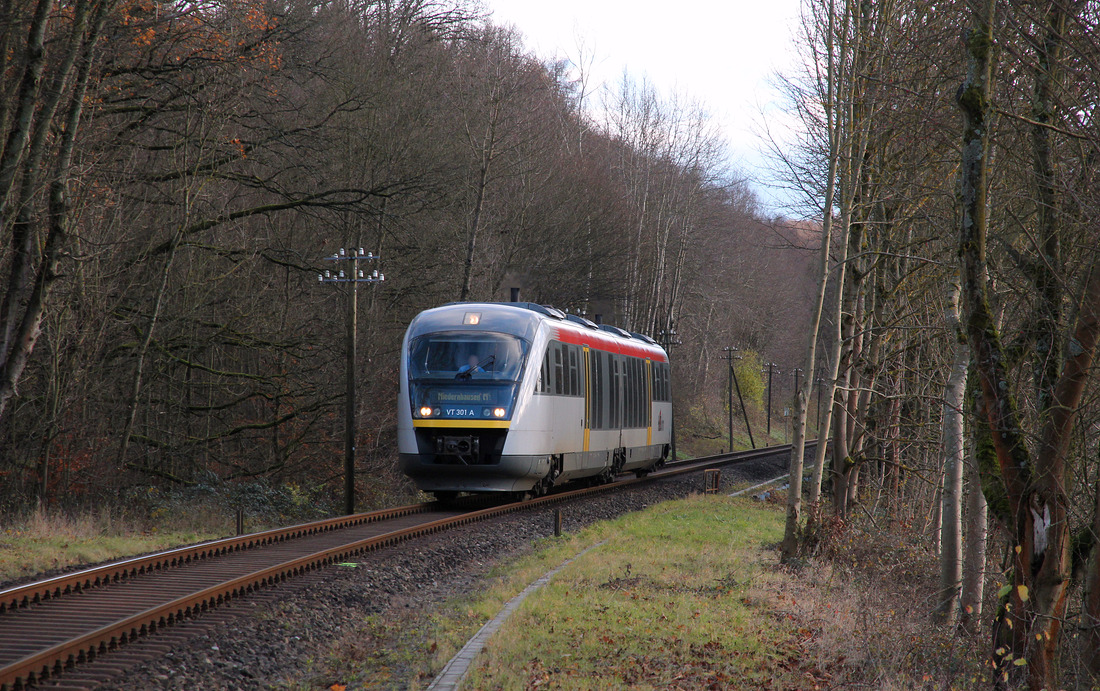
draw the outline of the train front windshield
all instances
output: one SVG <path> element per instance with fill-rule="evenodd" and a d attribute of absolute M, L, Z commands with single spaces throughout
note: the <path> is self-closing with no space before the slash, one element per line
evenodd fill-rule
<path fill-rule="evenodd" d="M 447 332 L 421 336 L 410 343 L 408 368 L 410 383 L 410 401 L 414 418 L 475 419 L 510 420 L 516 390 L 526 361 L 529 344 L 521 338 L 505 334 L 478 332 Z"/>

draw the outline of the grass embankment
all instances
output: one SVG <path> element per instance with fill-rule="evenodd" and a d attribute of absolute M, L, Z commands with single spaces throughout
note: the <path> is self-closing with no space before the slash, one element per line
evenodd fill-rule
<path fill-rule="evenodd" d="M 549 585 L 532 595 L 493 638 L 464 683 L 464 689 L 560 688 L 565 689 L 638 688 L 813 688 L 813 670 L 801 661 L 806 629 L 773 607 L 774 580 L 788 577 L 778 568 L 775 544 L 781 538 L 784 514 L 781 507 L 721 496 L 695 496 L 590 526 L 576 535 L 541 540 L 533 552 L 493 569 L 477 593 L 454 600 L 433 613 L 404 610 L 372 617 L 345 634 L 329 656 L 288 686 L 299 688 L 424 688 L 466 641 L 511 598 L 543 574 L 592 545 L 606 541 L 565 568 Z"/>
<path fill-rule="evenodd" d="M 563 689 L 632 688 L 709 688 L 713 687 L 792 688 L 807 678 L 799 660 L 798 629 L 788 621 L 778 621 L 769 605 L 769 583 L 775 576 L 776 554 L 772 545 L 782 537 L 783 512 L 775 507 L 744 500 L 710 496 L 663 504 L 598 527 L 590 538 L 609 540 L 565 569 L 553 582 L 530 598 L 493 638 L 464 686 L 471 689 L 524 688 L 544 684 Z"/>
<path fill-rule="evenodd" d="M 51 571 L 106 561 L 198 542 L 222 536 L 202 527 L 164 530 L 113 519 L 109 515 L 89 514 L 74 518 L 59 514 L 37 511 L 24 518 L 0 527 L 0 583 L 26 578 Z"/>

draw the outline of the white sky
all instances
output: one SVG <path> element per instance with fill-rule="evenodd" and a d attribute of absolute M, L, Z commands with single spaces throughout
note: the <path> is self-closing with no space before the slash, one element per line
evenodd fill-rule
<path fill-rule="evenodd" d="M 648 78 L 666 97 L 675 92 L 702 103 L 716 120 L 729 146 L 731 164 L 745 175 L 759 182 L 754 186 L 762 202 L 774 212 L 785 201 L 781 191 L 769 190 L 763 184 L 768 176 L 764 155 L 765 145 L 757 135 L 764 115 L 780 99 L 769 82 L 776 71 L 788 71 L 793 61 L 792 40 L 799 12 L 799 0 L 680 0 L 674 3 L 642 0 L 483 0 L 496 24 L 513 25 L 525 36 L 527 47 L 542 59 L 561 58 L 577 59 L 580 44 L 594 57 L 592 83 L 615 85 L 626 69 L 634 79 Z M 784 127 L 773 113 L 771 126 L 774 134 L 782 137 Z"/>

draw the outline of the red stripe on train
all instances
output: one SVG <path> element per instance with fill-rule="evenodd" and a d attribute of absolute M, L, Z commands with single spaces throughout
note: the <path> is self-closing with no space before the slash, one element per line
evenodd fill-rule
<path fill-rule="evenodd" d="M 591 331 L 574 331 L 570 329 L 563 329 L 556 327 L 552 327 L 556 340 L 567 343 L 585 346 L 609 352 L 618 353 L 660 362 L 668 362 L 666 354 L 660 349 L 650 346 L 637 345 Z"/>

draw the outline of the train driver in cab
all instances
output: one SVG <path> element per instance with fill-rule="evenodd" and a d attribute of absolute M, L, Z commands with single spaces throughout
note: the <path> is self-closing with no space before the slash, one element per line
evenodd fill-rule
<path fill-rule="evenodd" d="M 480 366 L 481 362 L 477 354 L 471 353 L 468 358 L 468 363 L 460 367 L 457 374 L 464 374 L 485 373 L 485 370 Z"/>

